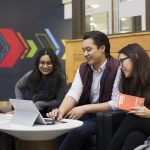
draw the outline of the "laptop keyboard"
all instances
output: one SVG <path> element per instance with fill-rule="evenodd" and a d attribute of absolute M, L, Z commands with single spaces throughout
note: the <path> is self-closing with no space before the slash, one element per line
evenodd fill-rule
<path fill-rule="evenodd" d="M 47 125 L 51 125 L 58 124 L 65 123 L 67 122 L 56 120 L 51 120 L 48 118 L 44 118 L 47 124 Z"/>

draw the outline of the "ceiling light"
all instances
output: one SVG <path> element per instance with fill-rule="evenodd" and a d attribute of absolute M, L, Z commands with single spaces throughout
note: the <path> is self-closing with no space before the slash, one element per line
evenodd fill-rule
<path fill-rule="evenodd" d="M 128 19 L 124 18 L 121 18 L 121 21 L 126 21 Z"/>
<path fill-rule="evenodd" d="M 98 8 L 100 6 L 97 4 L 91 4 L 90 7 L 93 8 Z"/>
<path fill-rule="evenodd" d="M 94 21 L 93 20 L 93 17 L 90 17 L 90 22 Z"/>

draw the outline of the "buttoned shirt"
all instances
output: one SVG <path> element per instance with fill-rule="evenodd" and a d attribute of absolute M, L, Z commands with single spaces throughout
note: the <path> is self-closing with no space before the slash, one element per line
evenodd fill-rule
<path fill-rule="evenodd" d="M 95 70 L 93 66 L 91 66 L 93 72 L 93 76 L 91 88 L 90 95 L 90 102 L 93 104 L 99 103 L 98 99 L 99 99 L 100 85 L 101 78 L 104 71 L 106 67 L 107 60 L 98 68 L 100 69 Z M 66 96 L 70 96 L 71 97 L 78 103 L 79 100 L 81 96 L 83 89 L 83 85 L 79 71 L 79 67 L 78 69 L 73 82 L 71 87 L 66 95 Z M 108 101 L 108 103 L 114 111 L 116 108 L 116 103 L 117 97 L 119 93 L 119 85 L 121 74 L 121 72 L 120 67 L 119 67 L 117 72 L 113 87 L 112 93 L 110 101 Z"/>

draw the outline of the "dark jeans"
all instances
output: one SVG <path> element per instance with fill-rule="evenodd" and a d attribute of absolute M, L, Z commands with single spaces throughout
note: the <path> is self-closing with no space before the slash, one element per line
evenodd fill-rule
<path fill-rule="evenodd" d="M 4 142 L 4 135 L 1 131 L 0 134 L 0 150 L 4 150 L 5 147 Z"/>
<path fill-rule="evenodd" d="M 0 150 L 15 150 L 15 138 L 10 135 L 6 134 L 7 133 L 0 132 Z"/>
<path fill-rule="evenodd" d="M 81 150 L 84 143 L 86 139 L 87 139 L 91 136 L 93 136 L 96 132 L 96 115 L 94 114 L 88 114 L 86 115 L 82 118 L 79 120 L 83 121 L 83 125 L 81 127 L 74 129 L 67 134 L 64 135 L 59 137 L 58 140 L 59 146 L 59 150 Z"/>
<path fill-rule="evenodd" d="M 114 136 L 110 145 L 109 146 L 108 150 L 131 150 L 141 144 L 145 142 L 144 141 L 150 134 L 150 119 L 140 117 L 133 115 L 128 115 L 123 122 L 119 128 Z M 134 140 L 138 137 L 140 139 L 136 140 Z"/>

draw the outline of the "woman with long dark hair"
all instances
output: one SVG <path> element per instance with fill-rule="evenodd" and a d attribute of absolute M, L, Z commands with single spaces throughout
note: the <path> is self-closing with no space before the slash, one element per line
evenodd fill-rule
<path fill-rule="evenodd" d="M 150 64 L 149 57 L 145 50 L 139 45 L 135 43 L 134 44 L 130 44 L 120 50 L 119 55 L 120 65 L 122 72 L 122 74 L 120 86 L 120 92 L 126 94 L 134 96 L 142 97 L 146 100 L 144 106 L 138 106 L 131 108 L 131 110 L 127 113 L 129 113 L 117 131 L 112 140 L 111 144 L 110 144 L 108 149 L 111 150 L 132 150 L 139 145 L 142 144 L 147 137 L 150 136 L 150 112 L 149 108 L 150 104 Z"/>
<path fill-rule="evenodd" d="M 51 110 L 59 106 L 65 95 L 67 91 L 67 86 L 66 81 L 65 74 L 62 70 L 61 65 L 54 51 L 54 50 L 48 48 L 44 48 L 40 50 L 39 51 L 35 60 L 35 65 L 33 70 L 28 72 L 16 83 L 15 90 L 16 98 L 18 99 L 33 100 L 38 108 L 45 117 L 46 112 Z"/>

